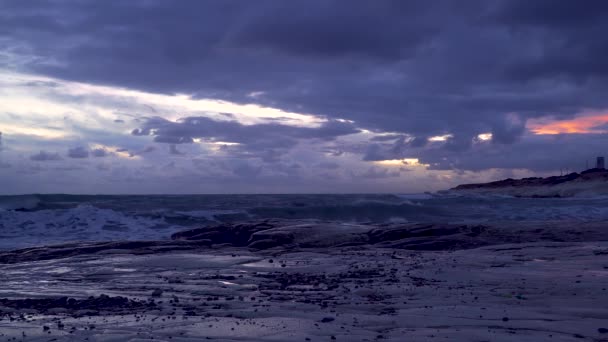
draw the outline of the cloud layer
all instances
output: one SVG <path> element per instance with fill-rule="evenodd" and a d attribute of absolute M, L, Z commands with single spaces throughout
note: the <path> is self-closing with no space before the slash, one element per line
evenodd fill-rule
<path fill-rule="evenodd" d="M 27 81 L 0 80 L 0 131 L 4 132 L 3 166 L 37 164 L 37 174 L 57 163 L 125 176 L 135 189 L 139 183 L 158 178 L 172 181 L 201 177 L 233 185 L 238 179 L 255 178 L 260 186 L 295 191 L 310 183 L 324 189 L 326 180 L 346 184 L 361 178 L 360 191 L 398 184 L 417 185 L 415 190 L 434 189 L 460 181 L 462 175 L 476 172 L 479 179 L 500 173 L 548 173 L 575 167 L 604 152 L 608 107 L 608 64 L 604 62 L 608 47 L 608 4 L 604 1 L 498 0 L 442 1 L 363 1 L 329 0 L 264 1 L 94 2 L 4 0 L 0 17 L 0 70 L 33 77 Z M 412 173 L 379 161 L 416 159 L 420 162 Z M 338 185 L 326 191 L 343 190 L 348 185 Z"/>

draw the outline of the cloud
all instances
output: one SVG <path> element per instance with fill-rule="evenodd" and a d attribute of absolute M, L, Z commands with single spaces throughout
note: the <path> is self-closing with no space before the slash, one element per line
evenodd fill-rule
<path fill-rule="evenodd" d="M 154 141 L 160 143 L 167 143 L 173 145 L 191 143 L 196 139 L 208 143 L 227 143 L 231 144 L 220 147 L 223 151 L 242 158 L 251 157 L 260 158 L 268 162 L 275 161 L 283 154 L 303 140 L 332 141 L 339 137 L 354 134 L 361 131 L 350 122 L 331 120 L 323 123 L 318 127 L 302 127 L 285 125 L 276 123 L 245 125 L 235 121 L 220 121 L 205 117 L 187 117 L 176 121 L 172 121 L 159 117 L 153 117 L 146 120 L 141 127 L 133 130 L 132 134 L 136 136 L 154 136 Z M 174 151 L 173 147 L 170 151 Z"/>
<path fill-rule="evenodd" d="M 411 154 L 414 149 L 425 146 L 429 141 L 425 139 L 424 144 L 419 141 L 424 138 L 406 138 L 405 136 L 401 136 L 392 142 L 377 143 L 375 139 L 371 139 L 372 143 L 367 146 L 363 155 L 363 161 L 373 161 L 390 160 L 407 158 L 408 155 Z"/>
<path fill-rule="evenodd" d="M 300 56 L 309 56 L 323 58 L 360 57 L 376 58 L 382 60 L 398 60 L 413 54 L 416 49 L 435 33 L 435 27 L 424 20 L 428 7 L 412 3 L 387 2 L 379 5 L 365 2 L 349 3 L 347 7 L 341 1 L 317 1 L 296 1 L 291 3 L 273 4 L 240 25 L 229 35 L 229 44 L 239 47 L 265 48 L 282 53 Z M 383 19 L 399 15 L 407 16 L 407 20 L 397 21 Z M 340 24 L 336 22 L 336 13 L 340 13 Z M 377 35 L 381 31 L 384 35 Z"/>
<path fill-rule="evenodd" d="M 93 157 L 105 157 L 109 155 L 108 151 L 104 148 L 103 148 L 92 149 L 91 153 Z"/>
<path fill-rule="evenodd" d="M 132 158 L 113 158 L 103 176 L 129 180 L 126 190 L 150 180 L 198 179 L 204 175 L 209 189 L 242 189 L 248 177 L 255 177 L 260 189 L 308 189 L 305 182 L 320 184 L 331 177 L 333 185 L 318 187 L 329 191 L 352 187 L 351 169 L 361 182 L 357 189 L 373 190 L 374 178 L 405 185 L 392 168 L 377 168 L 378 161 L 414 158 L 429 166 L 428 175 L 412 186 L 444 184 L 470 172 L 499 175 L 522 169 L 548 173 L 603 153 L 605 122 L 601 117 L 582 119 L 585 113 L 605 114 L 608 109 L 608 65 L 604 61 L 608 48 L 607 2 L 591 0 L 581 4 L 543 0 L 474 0 L 463 3 L 444 0 L 430 2 L 314 0 L 243 2 L 236 1 L 124 2 L 28 2 L 8 0 L 2 6 L 0 64 L 22 75 L 18 84 L 10 83 L 15 77 L 0 77 L 1 88 L 13 90 L 1 100 L 0 124 L 5 135 L 2 157 L 17 169 L 23 152 L 35 160 L 56 160 L 59 156 L 43 149 L 61 151 L 85 141 L 108 149 L 87 152 L 95 157 L 113 155 Z M 34 163 L 37 175 L 54 171 Z M 435 136 L 445 136 L 445 141 L 428 141 Z M 407 176 L 423 172 L 418 165 Z M 191 160 L 204 160 L 205 168 Z M 478 139 L 481 133 L 492 139 Z M 536 136 L 537 132 L 556 136 Z"/>
<path fill-rule="evenodd" d="M 268 144 L 272 146 L 282 145 L 286 142 L 291 145 L 296 143 L 295 139 L 318 139 L 330 141 L 340 136 L 358 133 L 360 131 L 352 123 L 333 120 L 324 123 L 319 127 L 302 127 L 285 125 L 273 123 L 265 124 L 244 125 L 236 121 L 220 121 L 201 116 L 202 117 L 187 117 L 176 121 L 172 121 L 159 117 L 148 118 L 141 128 L 133 129 L 132 134 L 138 136 L 153 135 L 156 142 L 175 144 L 192 143 L 195 138 L 210 141 L 219 141 L 263 145 Z"/>
<path fill-rule="evenodd" d="M 512 114 L 501 118 L 499 120 L 493 127 L 491 132 L 492 136 L 492 142 L 497 143 L 507 144 L 511 144 L 518 140 L 525 132 L 526 128 L 526 121 L 522 119 L 516 114 Z"/>
<path fill-rule="evenodd" d="M 317 164 L 316 167 L 323 169 L 330 170 L 335 170 L 340 168 L 340 166 L 338 163 L 332 162 L 321 162 Z"/>
<path fill-rule="evenodd" d="M 150 153 L 156 151 L 157 148 L 154 146 L 148 146 L 138 151 L 133 152 L 129 152 L 129 157 L 134 157 L 139 156 Z M 116 151 L 119 152 L 125 152 L 128 150 L 120 149 Z"/>
<path fill-rule="evenodd" d="M 550 114 L 570 117 L 584 109 L 607 108 L 608 68 L 602 59 L 608 47 L 604 33 L 608 30 L 606 20 L 598 20 L 606 10 L 606 3 L 593 0 L 582 6 L 574 4 L 555 4 L 551 1 L 471 1 L 464 5 L 442 0 L 430 3 L 393 1 L 348 3 L 338 0 L 315 1 L 266 2 L 262 4 L 238 3 L 183 2 L 178 5 L 159 2 L 108 4 L 36 4 L 36 21 L 30 13 L 34 5 L 5 4 L 2 29 L 9 44 L 23 46 L 38 58 L 22 59 L 26 70 L 67 79 L 171 94 L 184 93 L 200 97 L 259 104 L 299 112 L 312 113 L 332 119 L 343 118 L 352 120 L 360 127 L 372 130 L 405 133 L 418 138 L 450 133 L 463 141 L 494 130 L 498 133 L 496 142 L 510 143 L 514 131 L 503 141 L 498 123 L 514 112 L 524 121 Z M 115 39 L 115 27 L 121 27 L 121 41 Z M 94 15 L 96 20 L 79 20 Z M 228 75 L 238 75 L 238 82 Z M 50 44 L 60 40 L 66 44 Z"/>
<path fill-rule="evenodd" d="M 421 163 L 430 164 L 430 170 L 458 170 L 481 171 L 493 169 L 526 169 L 538 172 L 554 172 L 564 168 L 573 171 L 581 171 L 585 169 L 586 163 L 595 160 L 596 156 L 606 155 L 605 147 L 608 143 L 608 134 L 558 134 L 556 135 L 530 135 L 522 137 L 520 141 L 511 145 L 499 144 L 494 144 L 486 142 L 475 144 L 471 149 L 448 154 L 440 147 L 426 150 L 418 154 L 414 153 L 411 157 L 419 157 Z"/>
<path fill-rule="evenodd" d="M 394 178 L 400 176 L 400 170 L 392 170 L 384 169 L 373 166 L 369 168 L 364 172 L 359 174 L 355 173 L 351 173 L 353 177 L 369 179 L 377 179 Z"/>
<path fill-rule="evenodd" d="M 38 153 L 30 156 L 31 161 L 57 161 L 62 159 L 58 153 L 53 153 L 45 151 L 41 151 Z"/>
<path fill-rule="evenodd" d="M 89 150 L 83 147 L 76 147 L 68 150 L 67 156 L 70 158 L 78 159 L 82 159 L 90 157 L 89 156 Z"/>
<path fill-rule="evenodd" d="M 261 166 L 257 166 L 247 162 L 240 162 L 232 168 L 232 172 L 237 176 L 238 176 L 242 178 L 254 178 L 258 177 L 261 173 L 262 172 L 262 168 Z"/>
<path fill-rule="evenodd" d="M 172 144 L 168 147 L 170 147 L 169 152 L 172 155 L 183 155 L 186 153 L 181 152 L 178 150 L 176 145 L 174 144 Z"/>

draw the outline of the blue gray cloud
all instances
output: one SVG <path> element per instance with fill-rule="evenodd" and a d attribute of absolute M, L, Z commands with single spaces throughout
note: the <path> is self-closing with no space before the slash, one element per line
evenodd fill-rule
<path fill-rule="evenodd" d="M 124 176 L 136 183 L 147 177 L 206 177 L 231 183 L 237 178 L 255 177 L 260 185 L 281 187 L 299 177 L 304 183 L 314 176 L 346 181 L 356 177 L 370 182 L 396 180 L 404 173 L 372 164 L 387 159 L 417 158 L 432 170 L 485 171 L 497 168 L 549 172 L 603 153 L 604 134 L 534 135 L 525 127 L 538 118 L 569 119 L 584 111 L 604 112 L 608 110 L 608 64 L 604 62 L 608 49 L 608 2 L 591 0 L 581 3 L 548 0 L 382 1 L 345 0 L 243 1 L 37 1 L 3 0 L 0 18 L 2 37 L 0 68 L 53 78 L 29 83 L 31 89 L 46 87 L 57 101 L 101 107 L 112 114 L 106 117 L 91 110 L 91 124 L 71 121 L 69 112 L 61 122 L 30 122 L 27 115 L 4 113 L 6 123 L 18 116 L 34 133 L 10 136 L 30 148 L 24 158 L 5 146 L 2 155 L 5 160 L 55 161 L 70 167 L 92 163 L 75 160 L 91 157 L 103 165 L 104 175 Z M 101 95 L 94 98 L 75 93 L 55 95 L 64 80 L 168 95 L 187 94 L 196 99 L 220 100 L 268 107 L 315 116 L 320 125 L 296 126 L 286 118 L 277 117 L 252 124 L 239 121 L 239 113 L 168 112 L 126 97 Z M 61 137 L 41 142 L 32 141 L 43 132 Z M 480 141 L 478 135 L 492 133 L 492 141 Z M 116 131 L 105 131 L 105 119 Z M 75 134 L 59 134 L 67 126 Z M 444 135 L 443 143 L 428 139 Z"/>
<path fill-rule="evenodd" d="M 89 156 L 89 151 L 88 149 L 81 146 L 73 148 L 72 148 L 68 150 L 67 156 L 70 158 L 81 159 L 88 158 Z"/>
<path fill-rule="evenodd" d="M 433 2 L 316 0 L 283 2 L 263 1 L 254 3 L 234 1 L 126 2 L 5 2 L 0 28 L 8 39 L 42 57 L 26 65 L 29 70 L 68 79 L 170 93 L 185 93 L 240 102 L 252 102 L 251 93 L 260 93 L 255 102 L 288 110 L 314 113 L 332 118 L 348 118 L 369 129 L 403 132 L 417 136 L 439 135 L 448 132 L 467 139 L 488 131 L 496 131 L 499 138 L 508 143 L 516 140 L 519 130 L 502 131 L 499 127 L 508 113 L 517 112 L 524 120 L 549 114 L 569 117 L 585 108 L 607 108 L 607 67 L 603 60 L 608 44 L 604 34 L 608 29 L 604 16 L 606 3 L 594 0 L 579 4 L 557 4 L 553 1 L 467 1 L 463 4 L 446 1 Z M 62 63 L 45 63 L 48 58 Z"/>
<path fill-rule="evenodd" d="M 30 159 L 33 161 L 45 162 L 46 161 L 57 161 L 62 159 L 58 153 L 49 152 L 45 151 L 41 151 L 38 153 L 30 156 Z"/>

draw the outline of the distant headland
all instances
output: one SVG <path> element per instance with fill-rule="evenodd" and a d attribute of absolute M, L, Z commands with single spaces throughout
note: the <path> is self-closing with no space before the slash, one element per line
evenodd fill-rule
<path fill-rule="evenodd" d="M 487 183 L 471 184 L 463 184 L 449 190 L 451 192 L 479 194 L 488 194 L 505 195 L 517 197 L 548 198 L 571 197 L 586 197 L 602 195 L 608 195 L 608 171 L 604 166 L 604 157 L 598 157 L 596 167 L 577 173 L 575 172 L 560 176 L 542 177 L 532 177 L 520 179 L 506 179 Z"/>

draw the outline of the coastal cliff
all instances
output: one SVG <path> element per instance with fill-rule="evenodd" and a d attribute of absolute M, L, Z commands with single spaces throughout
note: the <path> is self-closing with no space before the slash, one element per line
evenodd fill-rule
<path fill-rule="evenodd" d="M 608 170 L 604 169 L 591 169 L 578 173 L 572 173 L 560 176 L 542 177 L 534 177 L 519 179 L 506 179 L 487 183 L 471 184 L 463 184 L 451 189 L 450 192 L 473 194 L 488 194 L 505 195 L 519 197 L 538 197 L 542 198 L 557 197 L 584 197 L 602 195 L 608 195 Z"/>

